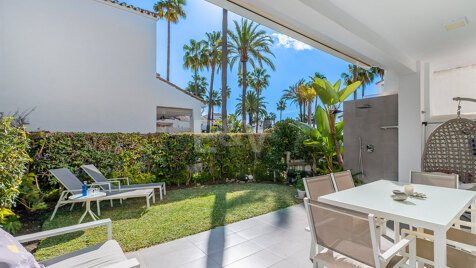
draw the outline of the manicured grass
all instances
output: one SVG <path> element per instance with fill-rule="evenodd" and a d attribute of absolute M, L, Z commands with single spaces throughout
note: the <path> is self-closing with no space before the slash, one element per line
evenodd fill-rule
<path fill-rule="evenodd" d="M 109 207 L 109 201 L 101 202 L 101 219 L 110 218 L 113 222 L 113 239 L 117 240 L 125 252 L 131 251 L 177 239 L 217 227 L 263 214 L 299 203 L 294 197 L 296 188 L 282 185 L 252 183 L 254 184 L 227 184 L 207 186 L 201 186 L 185 189 L 169 191 L 162 202 L 157 196 L 157 203 L 152 205 L 150 211 L 146 211 L 145 198 L 125 200 L 121 206 L 116 200 L 114 208 Z M 38 249 L 34 254 L 38 260 L 44 260 L 79 249 L 107 241 L 107 234 L 105 226 L 97 228 L 46 239 L 41 242 Z M 47 220 L 43 226 L 43 230 L 47 230 L 76 224 L 84 210 L 79 206 L 69 213 L 69 207 L 62 207 L 53 221 Z M 87 221 L 91 220 L 90 216 L 85 216 Z"/>

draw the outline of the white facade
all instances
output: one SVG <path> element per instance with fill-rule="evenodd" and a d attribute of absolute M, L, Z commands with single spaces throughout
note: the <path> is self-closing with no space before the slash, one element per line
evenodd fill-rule
<path fill-rule="evenodd" d="M 140 10 L 136 10 L 101 0 L 24 0 L 18 1 L 0 0 L 0 112 L 9 113 L 35 108 L 29 117 L 29 130 L 96 132 L 132 132 L 149 133 L 156 132 L 157 106 L 162 106 L 193 109 L 194 132 L 200 132 L 201 109 L 203 105 L 201 101 L 156 78 L 156 18 Z"/>

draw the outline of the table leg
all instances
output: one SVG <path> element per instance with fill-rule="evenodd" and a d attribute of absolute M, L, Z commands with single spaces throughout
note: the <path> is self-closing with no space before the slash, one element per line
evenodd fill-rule
<path fill-rule="evenodd" d="M 81 224 L 82 221 L 88 212 L 87 209 L 82 215 L 79 220 L 78 224 Z"/>
<path fill-rule="evenodd" d="M 446 234 L 446 230 L 442 229 L 440 230 L 434 230 L 434 263 L 435 268 L 445 268 L 446 266 L 447 261 Z"/>
<path fill-rule="evenodd" d="M 91 202 L 92 201 L 89 200 L 85 201 L 86 205 L 86 209 L 82 216 L 81 217 L 78 224 L 80 224 L 86 215 L 87 214 L 89 213 L 93 220 L 95 221 L 99 218 L 92 212 L 91 207 Z"/>
<path fill-rule="evenodd" d="M 394 221 L 394 242 L 395 244 L 399 242 L 400 240 L 400 223 L 396 221 Z"/>

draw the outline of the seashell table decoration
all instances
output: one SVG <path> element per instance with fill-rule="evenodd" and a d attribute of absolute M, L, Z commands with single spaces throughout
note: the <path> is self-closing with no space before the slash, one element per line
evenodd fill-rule
<path fill-rule="evenodd" d="M 407 199 L 408 197 L 409 196 L 405 193 L 399 190 L 393 190 L 393 195 L 391 195 L 392 199 L 394 199 L 396 201 L 403 201 Z"/>

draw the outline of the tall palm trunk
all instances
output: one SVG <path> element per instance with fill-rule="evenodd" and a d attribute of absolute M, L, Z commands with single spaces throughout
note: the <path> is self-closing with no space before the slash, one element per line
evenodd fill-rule
<path fill-rule="evenodd" d="M 213 101 L 214 102 L 212 98 L 213 98 L 213 89 L 215 70 L 215 63 L 212 62 L 211 66 L 212 71 L 211 78 L 209 100 L 208 114 L 207 123 L 207 133 L 210 133 L 212 116 L 213 111 L 212 106 L 214 105 Z"/>
<path fill-rule="evenodd" d="M 242 92 L 242 129 L 243 133 L 247 133 L 246 114 L 246 99 L 247 79 L 247 65 L 246 67 L 247 62 L 246 61 L 242 61 L 243 70 L 242 75 L 243 73 Z M 250 120 L 250 125 L 251 123 L 251 118 Z"/>
<path fill-rule="evenodd" d="M 195 77 L 194 75 L 195 87 L 195 94 L 198 98 L 198 89 L 197 74 L 197 68 L 199 67 L 195 66 L 195 71 L 194 69 Z"/>
<path fill-rule="evenodd" d="M 257 108 L 258 108 L 256 112 L 256 133 L 258 133 L 259 117 L 258 118 L 259 113 L 259 109 L 260 105 L 259 105 L 260 89 L 258 88 L 256 89 L 257 93 Z"/>
<path fill-rule="evenodd" d="M 308 101 L 308 125 L 311 125 L 311 116 L 312 110 L 311 112 L 312 106 L 313 101 L 312 103 L 312 101 Z"/>
<path fill-rule="evenodd" d="M 227 118 L 227 63 L 228 65 L 227 34 L 228 29 L 227 22 L 227 10 L 223 8 L 222 31 L 222 57 L 221 61 L 222 65 L 222 95 L 221 93 L 222 99 L 222 127 L 223 133 L 228 133 Z"/>
<path fill-rule="evenodd" d="M 362 83 L 362 99 L 364 99 L 365 91 L 365 83 Z"/>
<path fill-rule="evenodd" d="M 169 75 L 170 71 L 170 38 L 171 40 L 170 31 L 170 16 L 169 14 L 168 23 L 168 33 L 167 50 L 167 81 L 170 81 Z"/>
<path fill-rule="evenodd" d="M 354 84 L 357 80 L 357 66 L 355 65 L 353 65 L 353 70 L 352 81 Z M 354 94 L 354 100 L 358 99 L 357 98 L 357 90 L 355 90 L 353 94 Z"/>
<path fill-rule="evenodd" d="M 280 121 L 282 121 L 282 110 L 280 110 Z"/>
<path fill-rule="evenodd" d="M 299 102 L 299 108 L 300 112 L 299 113 L 300 121 L 302 122 L 303 121 L 302 106 L 302 102 Z"/>

